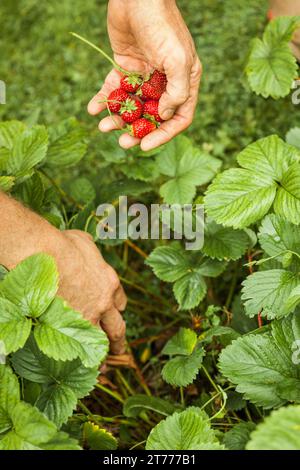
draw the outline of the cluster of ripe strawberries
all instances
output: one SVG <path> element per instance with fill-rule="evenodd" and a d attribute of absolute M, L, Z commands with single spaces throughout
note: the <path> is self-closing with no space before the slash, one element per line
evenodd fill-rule
<path fill-rule="evenodd" d="M 156 129 L 163 121 L 159 115 L 158 110 L 159 100 L 166 89 L 167 83 L 167 79 L 165 74 L 156 69 L 149 77 L 145 78 L 135 74 L 125 75 L 121 78 L 120 87 L 110 93 L 106 101 L 110 112 L 119 114 L 122 118 L 124 122 L 128 124 L 128 132 L 135 137 L 142 138 Z"/>

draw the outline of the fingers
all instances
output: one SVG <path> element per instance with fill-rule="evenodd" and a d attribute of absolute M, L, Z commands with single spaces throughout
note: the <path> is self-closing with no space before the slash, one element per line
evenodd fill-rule
<path fill-rule="evenodd" d="M 191 99 L 189 99 L 186 104 L 180 107 L 173 118 L 161 124 L 159 128 L 142 139 L 141 144 L 141 149 L 144 151 L 148 151 L 160 146 L 168 142 L 177 135 L 189 127 L 193 119 L 194 112 L 196 101 Z"/>
<path fill-rule="evenodd" d="M 119 311 L 115 308 L 108 311 L 101 315 L 100 325 L 106 333 L 110 341 L 110 347 L 113 354 L 123 354 L 125 351 L 125 338 L 126 326 L 124 321 Z"/>
<path fill-rule="evenodd" d="M 88 112 L 92 115 L 96 115 L 105 110 L 107 106 L 106 103 L 100 103 L 99 101 L 105 100 L 112 91 L 120 86 L 120 80 L 121 74 L 117 70 L 113 69 L 107 76 L 103 85 L 101 89 L 91 100 L 88 105 Z"/>

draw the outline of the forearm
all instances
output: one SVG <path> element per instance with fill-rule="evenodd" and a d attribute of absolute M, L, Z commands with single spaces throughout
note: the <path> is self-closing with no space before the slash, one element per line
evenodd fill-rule
<path fill-rule="evenodd" d="M 0 192 L 0 218 L 1 222 L 0 229 L 0 263 L 10 269 L 11 269 L 23 259 L 35 253 L 44 251 L 56 257 L 60 248 L 60 239 L 63 244 L 63 234 L 45 220 L 33 212 L 23 206 L 18 202 L 4 193 Z"/>

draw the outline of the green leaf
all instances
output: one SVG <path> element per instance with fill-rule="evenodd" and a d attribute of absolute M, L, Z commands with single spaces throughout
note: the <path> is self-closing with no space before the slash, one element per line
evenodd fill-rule
<path fill-rule="evenodd" d="M 263 221 L 259 231 L 259 242 L 264 251 L 271 257 L 276 256 L 278 261 L 283 261 L 283 257 L 282 253 L 290 250 L 300 254 L 300 245 L 299 228 L 295 225 L 291 223 L 281 216 L 273 214 L 269 214 Z"/>
<path fill-rule="evenodd" d="M 180 386 L 185 387 L 193 382 L 196 378 L 198 372 L 202 365 L 203 358 L 205 354 L 204 349 L 196 347 L 192 354 L 188 356 L 177 356 L 169 360 L 164 366 L 162 370 L 162 376 L 165 381 L 169 384 L 175 386 Z"/>
<path fill-rule="evenodd" d="M 165 416 L 168 416 L 172 414 L 178 409 L 178 405 L 173 404 L 167 401 L 157 397 L 142 395 L 137 394 L 128 398 L 125 402 L 123 408 L 123 414 L 127 417 L 137 418 L 142 411 L 152 411 Z"/>
<path fill-rule="evenodd" d="M 10 429 L 12 424 L 10 418 L 10 414 L 16 405 L 20 400 L 20 395 L 18 379 L 13 373 L 10 367 L 6 365 L 0 365 L 0 434 Z"/>
<path fill-rule="evenodd" d="M 243 256 L 250 244 L 249 238 L 246 232 L 241 230 L 235 230 L 228 228 L 222 226 L 213 221 L 210 221 L 206 224 L 205 231 L 204 245 L 202 251 L 208 256 L 214 259 L 223 260 L 237 260 Z"/>
<path fill-rule="evenodd" d="M 44 126 L 34 126 L 27 129 L 22 133 L 17 135 L 14 140 L 6 166 L 6 170 L 8 174 L 18 177 L 22 177 L 31 172 L 32 169 L 45 158 L 48 146 L 48 134 Z"/>
<path fill-rule="evenodd" d="M 8 300 L 0 297 L 0 341 L 4 341 L 5 352 L 7 355 L 16 350 L 23 347 L 30 333 L 32 324 L 31 319 L 27 319 L 20 309 L 14 304 Z"/>
<path fill-rule="evenodd" d="M 51 256 L 40 253 L 27 258 L 5 276 L 4 280 L 0 284 L 0 294 L 16 305 L 24 315 L 30 316 L 33 318 L 37 318 L 45 311 L 52 301 L 58 289 L 58 274 L 55 262 Z"/>
<path fill-rule="evenodd" d="M 202 363 L 205 353 L 204 349 L 197 346 L 197 336 L 194 331 L 186 328 L 180 328 L 178 332 L 168 341 L 162 351 L 162 354 L 173 356 L 176 355 L 178 356 L 170 359 L 165 365 L 162 370 L 163 379 L 169 384 L 177 386 L 185 386 L 193 382 Z"/>
<path fill-rule="evenodd" d="M 39 319 L 39 323 L 34 330 L 34 336 L 40 350 L 49 357 L 58 360 L 65 361 L 80 358 L 86 367 L 93 367 L 99 365 L 104 359 L 108 350 L 108 339 L 103 331 L 90 324 L 90 322 L 82 318 L 82 315 L 68 307 L 62 299 L 56 298 L 45 313 Z"/>
<path fill-rule="evenodd" d="M 207 343 L 211 343 L 214 337 L 215 338 L 216 337 L 220 339 L 221 344 L 222 344 L 226 346 L 231 343 L 234 339 L 236 339 L 241 335 L 231 327 L 220 326 L 216 326 L 211 328 L 203 334 L 203 337 L 201 334 L 201 339 L 205 341 Z"/>
<path fill-rule="evenodd" d="M 225 270 L 226 266 L 227 266 L 225 262 L 220 261 L 207 258 L 203 257 L 200 261 L 195 268 L 197 272 L 198 272 L 204 276 L 213 278 L 217 277 Z"/>
<path fill-rule="evenodd" d="M 286 301 L 294 289 L 300 282 L 300 278 L 297 274 L 287 271 L 279 269 L 272 270 L 269 270 L 257 272 L 250 275 L 243 283 L 242 297 L 247 315 L 252 317 L 260 313 L 269 319 L 280 318 L 290 312 L 285 307 Z"/>
<path fill-rule="evenodd" d="M 100 196 L 101 201 L 106 203 L 109 201 L 113 201 L 120 196 L 128 196 L 135 197 L 150 191 L 152 189 L 150 185 L 145 184 L 145 182 L 127 178 L 122 178 L 124 179 L 117 180 L 110 183 L 101 187 Z"/>
<path fill-rule="evenodd" d="M 197 342 L 197 337 L 196 333 L 192 330 L 187 328 L 180 328 L 178 332 L 167 342 L 162 351 L 162 354 L 169 355 L 178 355 L 176 354 L 184 355 L 188 355 L 192 354 Z"/>
<path fill-rule="evenodd" d="M 151 266 L 156 276 L 160 279 L 166 282 L 175 282 L 173 289 L 176 300 L 179 304 L 179 308 L 185 310 L 196 307 L 206 294 L 206 283 L 202 276 L 212 277 L 216 277 L 224 271 L 226 264 L 217 260 L 212 260 L 203 256 L 200 252 L 196 255 L 184 250 L 179 246 L 163 246 L 155 248 L 146 261 L 146 264 Z"/>
<path fill-rule="evenodd" d="M 287 299 L 285 304 L 284 307 L 284 311 L 287 312 L 291 311 L 290 312 L 294 311 L 294 310 L 300 302 L 300 285 L 298 285 L 298 286 L 294 288 Z"/>
<path fill-rule="evenodd" d="M 11 190 L 14 185 L 15 182 L 15 178 L 11 176 L 0 176 L 0 191 L 7 192 Z"/>
<path fill-rule="evenodd" d="M 221 450 L 225 448 L 220 445 L 211 426 L 206 414 L 196 408 L 192 407 L 180 413 L 176 413 L 168 417 L 153 428 L 147 440 L 146 446 L 146 450 Z"/>
<path fill-rule="evenodd" d="M 80 230 L 84 231 L 88 229 L 87 231 L 94 237 L 95 237 L 97 226 L 97 221 L 92 215 L 95 210 L 95 206 L 93 202 L 90 203 L 86 205 L 85 205 L 83 209 L 77 213 L 72 222 L 71 228 Z"/>
<path fill-rule="evenodd" d="M 44 185 L 41 175 L 37 172 L 35 172 L 32 177 L 25 180 L 22 184 L 17 187 L 17 191 L 16 193 L 23 203 L 38 212 L 40 211 L 43 205 L 45 192 Z"/>
<path fill-rule="evenodd" d="M 272 412 L 262 423 L 258 424 L 257 428 L 252 432 L 250 441 L 247 446 L 247 450 L 300 450 L 300 406 L 289 406 Z"/>
<path fill-rule="evenodd" d="M 252 171 L 241 169 L 230 169 L 217 176 L 206 192 L 205 205 L 208 215 L 215 219 L 218 223 L 235 228 L 245 228 L 263 217 L 268 211 L 272 205 L 276 194 L 276 183 L 273 181 L 259 174 L 253 174 Z"/>
<path fill-rule="evenodd" d="M 116 450 L 118 446 L 117 440 L 111 433 L 104 429 L 99 428 L 99 426 L 94 424 L 90 422 L 86 422 L 83 427 L 83 437 L 86 442 L 91 450 Z"/>
<path fill-rule="evenodd" d="M 43 390 L 35 404 L 45 415 L 59 427 L 63 424 L 72 413 L 76 406 L 77 400 L 87 395 L 94 387 L 97 381 L 98 372 L 97 367 L 90 369 L 83 367 L 79 359 L 67 362 L 56 361 L 47 357 L 38 349 L 32 336 L 28 341 L 25 347 L 13 355 L 12 362 L 15 371 L 22 377 L 33 382 L 44 384 Z"/>
<path fill-rule="evenodd" d="M 188 259 L 185 252 L 181 248 L 169 246 L 162 246 L 154 249 L 151 253 L 147 259 L 145 263 L 152 268 L 156 276 L 160 279 L 166 282 L 173 282 L 185 275 L 188 271 L 189 267 Z"/>
<path fill-rule="evenodd" d="M 132 157 L 127 159 L 125 163 L 118 165 L 118 169 L 123 173 L 129 178 L 136 180 L 140 180 L 146 182 L 155 180 L 159 175 L 159 170 L 155 159 L 151 158 L 136 157 Z"/>
<path fill-rule="evenodd" d="M 246 71 L 251 89 L 257 94 L 261 95 L 265 98 L 271 96 L 276 100 L 289 94 L 293 81 L 297 75 L 297 62 L 289 46 L 289 41 L 291 40 L 293 33 L 299 26 L 299 17 L 278 17 L 269 23 L 264 33 L 262 40 L 256 38 L 253 43 L 248 62 L 246 67 Z"/>
<path fill-rule="evenodd" d="M 61 122 L 57 125 L 49 128 L 50 143 L 47 155 L 47 159 L 46 162 L 47 166 L 54 167 L 69 166 L 77 164 L 83 157 L 86 151 L 87 146 L 85 142 L 85 132 L 78 122 L 75 118 L 70 118 Z"/>
<path fill-rule="evenodd" d="M 231 226 L 235 228 L 244 228 L 261 219 L 269 210 L 275 200 L 274 208 L 275 212 L 284 212 L 287 219 L 295 223 L 299 223 L 299 191 L 298 187 L 299 171 L 299 151 L 284 142 L 276 136 L 271 136 L 261 139 L 245 148 L 238 157 L 238 161 L 243 168 L 239 169 L 230 169 L 219 175 L 209 187 L 205 199 L 205 203 L 208 215 L 225 226 Z"/>
<path fill-rule="evenodd" d="M 274 204 L 274 211 L 279 215 L 284 214 L 285 218 L 291 222 L 298 225 L 300 224 L 300 163 L 295 163 L 289 168 L 283 176 L 280 187 L 278 190 Z"/>
<path fill-rule="evenodd" d="M 6 268 L 6 267 L 0 264 L 0 281 L 2 281 L 9 271 Z"/>
<path fill-rule="evenodd" d="M 81 448 L 76 440 L 70 437 L 66 433 L 62 432 L 58 432 L 54 437 L 47 442 L 45 443 L 40 444 L 39 447 L 43 450 L 82 450 L 82 448 Z"/>
<path fill-rule="evenodd" d="M 167 145 L 158 158 L 158 163 L 159 169 L 162 174 L 170 177 L 171 179 L 162 185 L 160 189 L 160 193 L 163 198 L 165 203 L 171 204 L 175 203 L 180 204 L 186 204 L 191 203 L 196 193 L 196 186 L 208 183 L 214 176 L 221 166 L 221 162 L 192 146 L 192 142 L 185 136 L 179 136 Z"/>
<path fill-rule="evenodd" d="M 0 124 L 0 147 L 3 147 L 10 150 L 13 148 L 14 142 L 18 136 L 19 136 L 25 131 L 26 127 L 22 122 L 14 120 L 10 120 L 12 121 L 8 121 L 2 122 Z"/>
<path fill-rule="evenodd" d="M 251 422 L 242 422 L 237 424 L 225 434 L 224 439 L 224 444 L 227 450 L 245 450 L 247 442 L 249 441 L 251 432 L 256 428 L 255 424 Z"/>
<path fill-rule="evenodd" d="M 240 393 L 244 394 L 244 398 L 259 406 L 266 408 L 278 407 L 290 400 L 290 391 L 300 390 L 300 383 L 299 366 L 297 365 L 293 355 L 295 341 L 300 340 L 300 318 L 299 314 L 295 314 L 281 320 L 272 322 L 272 334 L 265 333 L 261 334 L 250 334 L 233 341 L 231 345 L 225 348 L 220 355 L 220 370 L 229 380 L 237 386 L 236 390 Z M 289 382 L 289 390 L 282 386 Z"/>
<path fill-rule="evenodd" d="M 207 289 L 206 283 L 202 275 L 198 272 L 191 272 L 182 277 L 176 281 L 173 287 L 173 291 L 176 299 L 179 305 L 179 310 L 188 310 L 194 308 L 199 305 L 201 301 L 205 296 Z"/>
<path fill-rule="evenodd" d="M 286 143 L 276 135 L 272 135 L 266 138 L 263 138 L 249 145 L 238 155 L 237 160 L 240 166 L 251 171 L 255 170 L 255 174 L 260 174 L 265 177 L 277 181 L 281 181 L 284 175 L 291 165 L 300 161 L 300 154 L 298 149 Z"/>
<path fill-rule="evenodd" d="M 18 379 L 13 373 L 10 367 L 4 365 L 0 365 L 0 450 L 20 450 L 49 449 L 80 449 L 74 440 L 69 438 L 65 433 L 57 433 L 55 425 L 34 407 L 26 403 L 20 401 L 20 395 Z"/>

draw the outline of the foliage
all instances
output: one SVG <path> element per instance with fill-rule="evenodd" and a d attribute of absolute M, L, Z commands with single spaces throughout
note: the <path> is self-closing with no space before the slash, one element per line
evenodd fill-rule
<path fill-rule="evenodd" d="M 49 255 L 39 254 L 27 258 L 5 276 L 0 283 L 0 322 L 0 338 L 4 344 L 4 350 L 9 356 L 14 372 L 21 378 L 40 385 L 33 407 L 21 400 L 18 378 L 8 365 L 1 365 L 1 409 L 3 413 L 0 420 L 1 424 L 0 446 L 4 449 L 19 449 L 44 448 L 44 444 L 49 448 L 56 449 L 59 445 L 77 448 L 71 439 L 69 442 L 65 435 L 57 432 L 76 407 L 78 399 L 87 395 L 95 386 L 98 374 L 97 366 L 105 357 L 108 347 L 108 341 L 103 332 L 95 328 L 78 313 L 65 305 L 62 299 L 55 297 L 58 286 L 58 275 L 54 261 Z"/>
<path fill-rule="evenodd" d="M 176 413 L 162 421 L 152 430 L 148 438 L 146 445 L 146 450 L 222 450 L 223 447 L 219 443 L 212 429 L 207 415 L 197 408 L 191 407 L 180 413 Z"/>
<path fill-rule="evenodd" d="M 295 360 L 292 352 L 294 346 L 299 340 L 299 314 L 291 315 L 280 321 L 274 321 L 271 326 L 271 333 L 251 334 L 237 339 L 220 354 L 220 369 L 224 375 L 237 385 L 237 391 L 244 394 L 245 398 L 258 405 L 268 408 L 277 407 L 289 401 L 299 401 L 300 372 L 298 364 Z"/>
<path fill-rule="evenodd" d="M 251 437 L 247 445 L 247 450 L 299 450 L 300 440 L 299 426 L 300 418 L 300 410 L 299 406 L 290 406 L 272 412 L 270 416 L 262 423 L 258 425 L 256 429 L 251 435 Z"/>

